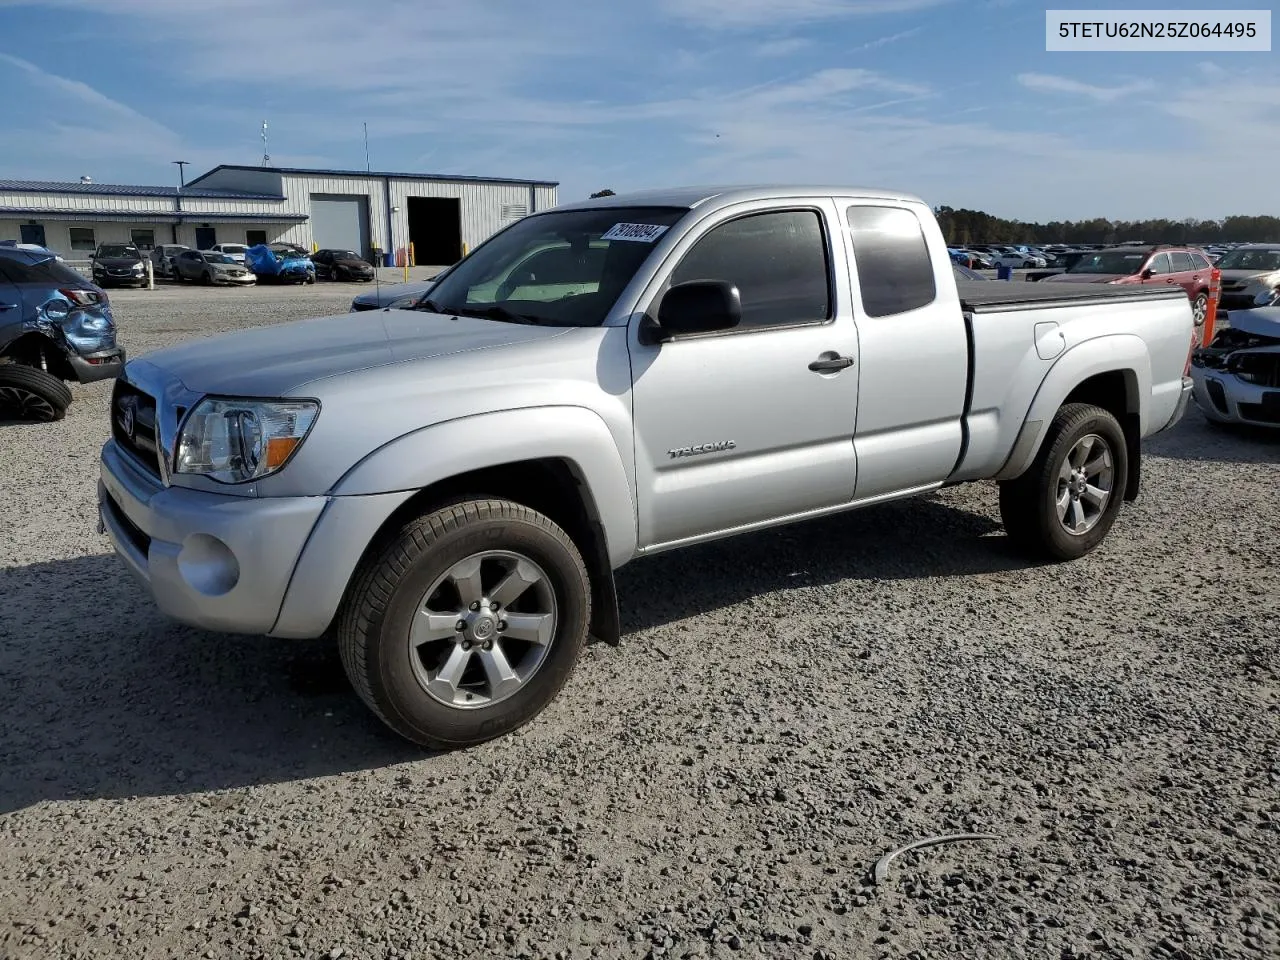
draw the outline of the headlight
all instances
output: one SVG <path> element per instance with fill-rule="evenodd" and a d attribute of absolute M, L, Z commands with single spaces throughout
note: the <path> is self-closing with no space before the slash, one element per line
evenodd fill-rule
<path fill-rule="evenodd" d="M 144 270 L 142 263 L 136 263 L 132 268 L 134 272 L 142 273 Z"/>
<path fill-rule="evenodd" d="M 319 412 L 319 405 L 313 401 L 263 401 L 242 399 L 207 398 L 198 403 L 186 420 L 179 436 L 174 472 L 203 475 L 221 483 L 242 483 L 266 477 L 282 468 L 305 439 Z"/>

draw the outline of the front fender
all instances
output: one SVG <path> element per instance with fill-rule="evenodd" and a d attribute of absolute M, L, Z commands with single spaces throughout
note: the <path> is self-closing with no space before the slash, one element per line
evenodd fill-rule
<path fill-rule="evenodd" d="M 1112 334 L 1088 340 L 1066 351 L 1049 370 L 1036 393 L 1009 458 L 994 479 L 1003 480 L 1020 476 L 1033 462 L 1044 440 L 1054 416 L 1074 389 L 1091 377 L 1119 371 L 1125 375 L 1126 391 L 1132 410 L 1140 419 L 1140 435 L 1146 435 L 1152 384 L 1150 358 L 1146 342 L 1134 334 Z"/>
<path fill-rule="evenodd" d="M 570 463 L 590 491 L 607 541 L 609 560 L 615 569 L 634 557 L 637 543 L 636 508 L 621 456 L 604 421 L 590 409 L 572 406 L 547 406 L 478 414 L 432 425 L 400 437 L 371 452 L 343 475 L 329 492 L 335 496 L 362 496 L 421 489 L 459 474 L 529 460 L 562 459 Z"/>

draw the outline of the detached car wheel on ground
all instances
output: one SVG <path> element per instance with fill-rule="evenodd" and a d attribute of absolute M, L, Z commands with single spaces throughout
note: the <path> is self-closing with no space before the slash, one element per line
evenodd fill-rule
<path fill-rule="evenodd" d="M 62 419 L 72 400 L 72 393 L 62 381 L 42 370 L 7 362 L 0 364 L 0 419 L 10 418 L 40 422 L 49 422 Z"/>

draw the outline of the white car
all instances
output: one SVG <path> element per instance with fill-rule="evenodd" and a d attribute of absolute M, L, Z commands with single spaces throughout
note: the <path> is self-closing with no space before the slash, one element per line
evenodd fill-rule
<path fill-rule="evenodd" d="M 246 252 L 248 248 L 246 244 L 232 243 L 219 243 L 210 248 L 211 251 L 225 254 L 229 256 L 243 266 L 246 262 Z"/>
<path fill-rule="evenodd" d="M 1047 266 L 1047 260 L 1042 257 L 1014 250 L 1007 250 L 994 255 L 991 260 L 998 266 L 1008 266 L 1017 269 L 1025 269 L 1029 268 L 1042 269 Z"/>

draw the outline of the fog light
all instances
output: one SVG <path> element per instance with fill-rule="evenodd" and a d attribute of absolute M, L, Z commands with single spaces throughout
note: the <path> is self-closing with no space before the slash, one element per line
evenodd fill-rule
<path fill-rule="evenodd" d="M 235 587 L 238 582 L 240 570 L 237 559 L 229 547 L 218 538 L 205 534 L 195 534 L 186 538 L 177 558 L 177 566 L 184 580 L 194 589 L 207 596 L 219 596 L 227 593 Z"/>

